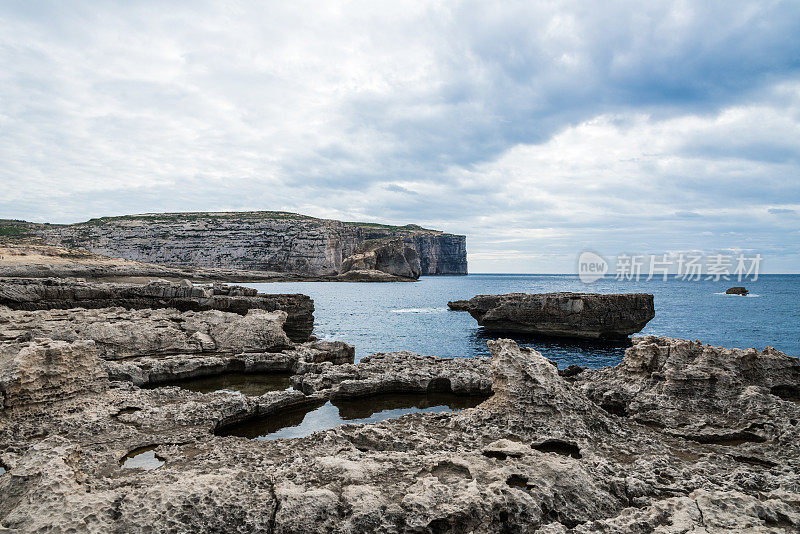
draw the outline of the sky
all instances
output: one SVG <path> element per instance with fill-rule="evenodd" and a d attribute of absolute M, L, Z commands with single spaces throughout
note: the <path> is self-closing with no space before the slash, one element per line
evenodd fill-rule
<path fill-rule="evenodd" d="M 472 1 L 226 2 L 4 0 L 0 5 L 0 217 L 67 224 L 101 216 L 176 211 L 286 210 L 324 218 L 419 225 L 467 235 L 470 272 L 575 272 L 577 255 L 587 249 L 610 257 L 622 254 L 762 254 L 761 272 L 800 272 L 800 1 L 476 2 Z"/>

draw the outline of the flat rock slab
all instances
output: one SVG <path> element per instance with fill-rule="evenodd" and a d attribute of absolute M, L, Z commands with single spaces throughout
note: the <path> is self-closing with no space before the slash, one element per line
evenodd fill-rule
<path fill-rule="evenodd" d="M 179 312 L 173 309 L 141 310 L 129 310 L 122 308 L 16 311 L 0 307 L 0 341 L 23 341 L 35 338 L 49 338 L 62 341 L 91 340 L 96 343 L 100 357 L 106 360 L 119 360 L 145 356 L 158 357 L 172 355 L 211 354 L 231 354 L 261 352 L 279 352 L 293 346 L 283 329 L 287 314 L 282 311 L 268 312 L 261 310 L 252 310 L 245 316 L 213 310 L 200 312 Z"/>
<path fill-rule="evenodd" d="M 558 337 L 596 339 L 614 339 L 623 338 L 640 331 L 655 316 L 653 295 L 643 293 L 621 294 L 602 294 L 562 292 L 536 294 L 514 293 L 499 295 L 478 295 L 467 301 L 452 301 L 447 304 L 454 311 L 468 311 L 487 331 L 505 333 L 530 334 Z"/>
<path fill-rule="evenodd" d="M 0 279 L 0 304 L 15 310 L 34 310 L 84 308 L 92 309 L 115 307 L 130 309 L 151 309 L 172 308 L 182 311 L 202 311 L 217 310 L 245 315 L 251 309 L 270 311 L 282 310 L 288 313 L 284 329 L 293 342 L 307 342 L 313 330 L 314 315 L 314 303 L 310 297 L 300 294 L 263 294 L 254 289 L 235 285 L 218 284 L 203 286 L 194 286 L 190 281 L 174 282 L 158 280 L 145 284 L 89 282 L 79 279 L 9 279 Z"/>

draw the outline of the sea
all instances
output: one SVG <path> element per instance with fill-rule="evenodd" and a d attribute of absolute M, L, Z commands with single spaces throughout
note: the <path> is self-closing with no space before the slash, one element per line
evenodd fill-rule
<path fill-rule="evenodd" d="M 760 275 L 757 280 L 733 281 L 663 279 L 619 280 L 607 277 L 589 284 L 582 283 L 575 275 L 519 274 L 472 274 L 465 276 L 426 276 L 417 282 L 376 283 L 312 282 L 242 284 L 266 293 L 304 293 L 315 301 L 315 335 L 324 340 L 340 340 L 355 346 L 357 361 L 368 354 L 403 350 L 446 358 L 488 356 L 487 341 L 498 336 L 484 331 L 467 312 L 449 311 L 447 302 L 484 294 L 562 292 L 631 293 L 638 292 L 653 293 L 655 303 L 655 318 L 649 322 L 639 335 L 657 335 L 701 341 L 716 346 L 761 349 L 772 346 L 792 356 L 800 356 L 800 275 Z M 630 342 L 596 342 L 504 335 L 538 351 L 563 367 L 572 364 L 593 368 L 617 365 Z M 750 290 L 749 296 L 725 295 L 726 288 L 742 285 Z"/>

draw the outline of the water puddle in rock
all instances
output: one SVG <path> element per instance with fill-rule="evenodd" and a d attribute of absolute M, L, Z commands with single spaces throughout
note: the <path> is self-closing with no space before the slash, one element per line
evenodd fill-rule
<path fill-rule="evenodd" d="M 307 436 L 317 431 L 324 430 L 350 423 L 374 423 L 412 413 L 450 413 L 477 406 L 488 397 L 458 396 L 450 394 L 429 394 L 384 395 L 352 400 L 343 400 L 329 401 L 324 404 L 286 412 L 267 417 L 244 422 L 221 429 L 216 435 L 232 435 L 261 440 L 271 440 L 283 438 L 295 438 Z"/>
<path fill-rule="evenodd" d="M 0 464 L 0 476 L 4 475 L 5 474 L 7 470 L 6 469 L 3 465 Z"/>
<path fill-rule="evenodd" d="M 131 469 L 135 469 L 152 470 L 164 465 L 164 461 L 157 457 L 154 451 L 157 446 L 148 446 L 135 449 L 131 451 L 120 461 L 121 467 Z"/>
<path fill-rule="evenodd" d="M 148 386 L 150 389 L 158 387 L 174 386 L 193 391 L 203 393 L 228 392 L 240 392 L 248 396 L 260 396 L 267 392 L 291 390 L 290 374 L 262 374 L 240 373 L 225 373 L 220 375 L 207 376 L 159 383 Z"/>

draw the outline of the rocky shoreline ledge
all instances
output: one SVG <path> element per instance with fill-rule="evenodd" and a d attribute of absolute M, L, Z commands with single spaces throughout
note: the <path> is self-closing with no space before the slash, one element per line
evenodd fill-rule
<path fill-rule="evenodd" d="M 564 372 L 537 352 L 505 339 L 490 341 L 491 358 L 444 359 L 405 352 L 375 354 L 353 364 L 353 348 L 341 342 L 292 341 L 284 329 L 288 313 L 252 308 L 241 314 L 223 310 L 131 309 L 121 308 L 18 310 L 0 306 L 0 519 L 0 532 L 150 532 L 542 532 L 796 532 L 800 526 L 800 361 L 773 349 L 727 349 L 663 337 L 635 337 L 620 366 Z M 347 424 L 291 440 L 253 439 L 231 435 L 231 429 L 248 421 L 276 419 L 339 400 L 358 402 L 406 394 L 444 394 L 474 399 L 481 404 L 453 413 L 418 413 L 367 425 Z M 232 372 L 291 374 L 292 388 L 251 395 L 223 391 L 203 393 L 181 387 L 181 379 Z"/>

